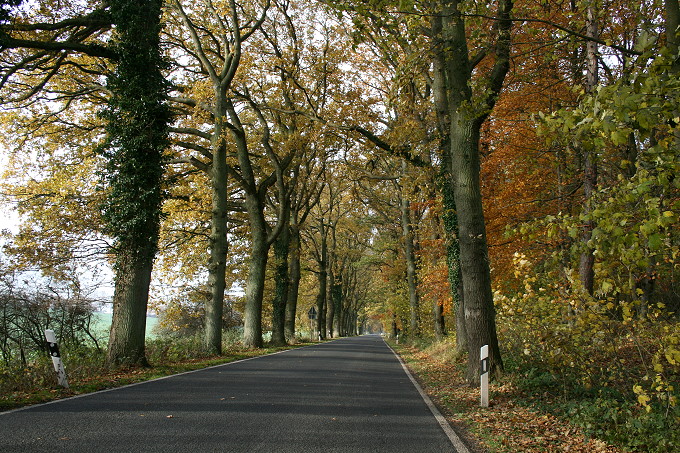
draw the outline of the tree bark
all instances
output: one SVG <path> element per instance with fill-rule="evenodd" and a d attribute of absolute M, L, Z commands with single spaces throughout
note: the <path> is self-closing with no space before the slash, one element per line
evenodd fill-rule
<path fill-rule="evenodd" d="M 272 344 L 279 346 L 286 344 L 285 326 L 286 314 L 286 309 L 288 302 L 290 282 L 289 277 L 289 254 L 291 239 L 290 228 L 286 227 L 282 232 L 274 243 L 275 277 L 275 291 L 273 303 L 272 324 Z"/>
<path fill-rule="evenodd" d="M 110 332 L 107 356 L 107 363 L 112 366 L 129 365 L 149 366 L 145 354 L 145 338 L 148 298 L 153 262 L 153 258 L 147 254 L 137 258 L 135 252 L 119 251 L 116 257 L 116 274 L 113 304 L 113 317 Z"/>
<path fill-rule="evenodd" d="M 213 159 L 210 171 L 212 198 L 210 246 L 210 253 L 208 267 L 208 284 L 210 291 L 210 297 L 205 304 L 205 332 L 204 345 L 207 353 L 218 355 L 222 353 L 222 325 L 224 301 L 226 268 L 226 262 L 228 250 L 227 227 L 228 208 L 227 203 L 227 189 L 228 173 L 226 163 L 227 155 L 224 140 L 225 131 L 222 125 L 223 121 L 214 121 L 214 130 L 212 136 Z M 215 100 L 217 105 L 215 109 L 215 118 L 224 119 L 225 113 L 221 102 L 226 96 L 218 86 L 216 90 Z"/>
<path fill-rule="evenodd" d="M 294 221 L 290 227 L 290 235 L 291 239 L 290 248 L 289 273 L 290 284 L 288 288 L 289 292 L 286 305 L 285 324 L 285 337 L 288 342 L 295 341 L 295 326 L 299 289 L 299 285 L 301 277 L 301 267 L 300 263 L 301 243 L 299 227 Z"/>
<path fill-rule="evenodd" d="M 319 265 L 319 272 L 317 273 L 318 285 L 318 292 L 316 300 L 317 309 L 318 313 L 317 318 L 317 330 L 322 340 L 326 338 L 325 331 L 326 324 L 327 294 L 328 271 L 327 268 L 328 260 L 327 237 L 327 232 L 322 218 L 320 224 L 320 254 L 318 263 Z"/>
<path fill-rule="evenodd" d="M 498 7 L 495 44 L 493 48 L 495 59 L 493 66 L 486 75 L 487 89 L 482 99 L 472 99 L 472 67 L 468 51 L 465 19 L 459 8 L 461 2 L 457 0 L 445 0 L 442 25 L 443 56 L 446 70 L 450 150 L 450 173 L 452 177 L 454 201 L 458 217 L 458 237 L 460 245 L 460 263 L 463 287 L 463 295 L 468 348 L 468 360 L 467 379 L 471 384 L 477 383 L 481 345 L 489 345 L 490 373 L 497 375 L 502 372 L 503 366 L 496 332 L 495 313 L 491 288 L 490 268 L 480 185 L 480 166 L 479 143 L 481 126 L 495 104 L 509 67 L 510 37 L 512 1 L 508 0 L 501 2 Z"/>
<path fill-rule="evenodd" d="M 440 14 L 432 17 L 433 61 L 433 93 L 435 109 L 437 117 L 437 127 L 440 138 L 439 148 L 441 157 L 441 162 L 438 183 L 442 195 L 443 205 L 443 212 L 442 217 L 447 254 L 446 258 L 451 295 L 453 302 L 456 331 L 456 354 L 462 354 L 467 352 L 467 335 L 465 324 L 464 309 L 465 305 L 462 287 L 462 278 L 460 264 L 460 246 L 458 238 L 458 215 L 456 209 L 454 193 L 454 183 L 451 171 L 450 109 L 448 95 L 448 85 L 447 66 L 444 49 L 443 18 Z M 439 316 L 439 307 L 435 307 L 435 332 L 444 331 L 443 318 Z"/>
<path fill-rule="evenodd" d="M 333 329 L 333 325 L 337 315 L 335 302 L 333 296 L 333 290 L 336 278 L 335 271 L 335 254 L 337 243 L 335 233 L 335 225 L 329 225 L 330 247 L 328 247 L 327 280 L 327 293 L 326 297 L 327 311 L 327 316 L 325 322 L 325 327 L 327 338 L 333 338 L 334 334 Z"/>
<path fill-rule="evenodd" d="M 459 221 L 460 263 L 463 280 L 465 326 L 467 337 L 469 358 L 467 376 L 470 382 L 477 378 L 481 345 L 489 345 L 489 357 L 492 364 L 491 373 L 501 373 L 502 363 L 496 334 L 495 311 L 491 289 L 490 269 L 480 186 L 479 181 L 480 168 L 478 144 L 479 140 L 479 126 L 454 114 L 451 134 L 453 159 L 452 164 L 456 172 L 454 192 Z"/>
<path fill-rule="evenodd" d="M 337 337 L 342 335 L 341 330 L 341 322 L 343 315 L 343 309 L 342 296 L 343 292 L 342 283 L 342 279 L 341 275 L 337 275 L 332 282 L 330 294 L 331 296 L 331 302 L 334 307 L 335 317 L 332 326 L 333 337 Z"/>
<path fill-rule="evenodd" d="M 581 235 L 581 239 L 584 248 L 579 261 L 579 275 L 582 286 L 587 293 L 592 295 L 594 290 L 594 269 L 595 257 L 588 244 L 592 236 L 592 232 L 596 226 L 593 221 L 589 220 L 584 223 Z M 582 147 L 583 163 L 584 212 L 587 216 L 591 211 L 592 198 L 597 188 L 598 172 L 596 151 L 587 147 Z M 596 42 L 589 40 L 586 44 L 586 93 L 593 93 L 598 83 L 598 47 Z M 591 5 L 587 11 L 586 35 L 594 39 L 599 36 L 595 10 Z"/>
<path fill-rule="evenodd" d="M 266 222 L 264 218 L 264 207 L 257 193 L 246 194 L 246 207 L 248 212 L 251 238 L 251 251 L 245 293 L 245 300 L 243 342 L 245 347 L 252 348 L 259 348 L 263 347 L 262 330 L 262 307 L 268 255 L 270 245 L 267 240 L 267 233 Z"/>
<path fill-rule="evenodd" d="M 409 337 L 416 337 L 420 336 L 419 303 L 419 297 L 417 287 L 417 267 L 415 251 L 413 226 L 411 222 L 410 203 L 403 190 L 400 197 L 401 222 L 403 243 L 406 265 L 407 283 L 409 298 L 410 319 L 409 320 Z M 406 162 L 402 161 L 402 173 L 405 173 Z"/>

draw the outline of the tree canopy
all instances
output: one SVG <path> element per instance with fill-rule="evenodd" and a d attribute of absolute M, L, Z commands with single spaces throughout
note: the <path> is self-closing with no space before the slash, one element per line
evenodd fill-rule
<path fill-rule="evenodd" d="M 678 326 L 678 148 L 680 144 L 678 1 L 498 1 L 483 4 L 462 0 L 291 1 L 287 0 L 111 1 L 94 4 L 8 0 L 0 6 L 0 97 L 4 152 L 10 157 L 0 193 L 22 218 L 17 234 L 5 233 L 6 272 L 35 271 L 79 288 L 82 268 L 114 267 L 118 294 L 135 292 L 136 302 L 115 300 L 114 313 L 137 307 L 126 316 L 138 340 L 119 340 L 115 320 L 109 343 L 113 363 L 145 361 L 139 327 L 149 298 L 167 333 L 200 334 L 204 353 L 221 354 L 225 328 L 237 328 L 246 347 L 296 342 L 301 336 L 319 338 L 379 332 L 412 340 L 455 338 L 455 352 L 468 357 L 468 380 L 476 383 L 481 345 L 490 345 L 492 372 L 501 380 L 504 367 L 525 367 L 586 390 L 596 385 L 617 390 L 635 413 L 677 424 L 680 357 Z M 313 306 L 319 315 L 312 324 L 306 315 Z M 613 357 L 604 368 L 596 366 L 604 356 Z"/>

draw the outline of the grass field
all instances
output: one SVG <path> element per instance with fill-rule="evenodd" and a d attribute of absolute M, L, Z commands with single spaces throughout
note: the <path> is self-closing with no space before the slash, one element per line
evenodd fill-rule
<path fill-rule="evenodd" d="M 95 323 L 94 330 L 99 338 L 108 338 L 108 334 L 112 319 L 112 313 L 98 312 L 95 315 Z M 155 338 L 153 331 L 158 322 L 158 318 L 156 317 L 147 316 L 146 321 L 146 338 Z"/>

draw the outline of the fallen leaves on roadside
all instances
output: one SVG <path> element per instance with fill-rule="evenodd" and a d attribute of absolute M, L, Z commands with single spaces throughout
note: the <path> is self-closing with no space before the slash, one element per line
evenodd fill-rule
<path fill-rule="evenodd" d="M 423 351 L 407 346 L 396 346 L 397 350 L 404 359 L 430 397 L 435 401 L 449 421 L 458 426 L 466 426 L 474 437 L 490 452 L 507 453 L 525 452 L 529 453 L 548 452 L 592 453 L 620 453 L 620 450 L 599 440 L 586 438 L 578 428 L 555 416 L 515 403 L 521 396 L 520 391 L 509 383 L 492 385 L 491 394 L 491 408 L 483 408 L 479 406 L 479 389 L 468 387 L 456 363 L 440 360 Z"/>

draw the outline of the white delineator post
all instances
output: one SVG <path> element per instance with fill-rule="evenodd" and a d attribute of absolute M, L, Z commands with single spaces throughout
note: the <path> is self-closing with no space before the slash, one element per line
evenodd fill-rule
<path fill-rule="evenodd" d="M 48 343 L 49 350 L 53 363 L 54 368 L 57 374 L 58 381 L 59 385 L 64 387 L 69 388 L 67 377 L 63 363 L 61 359 L 59 350 L 56 338 L 54 331 L 49 329 L 45 331 L 45 337 Z"/>
<path fill-rule="evenodd" d="M 488 395 L 489 383 L 489 366 L 488 349 L 488 345 L 481 346 L 480 355 L 480 373 L 481 407 L 489 407 L 489 399 Z"/>

